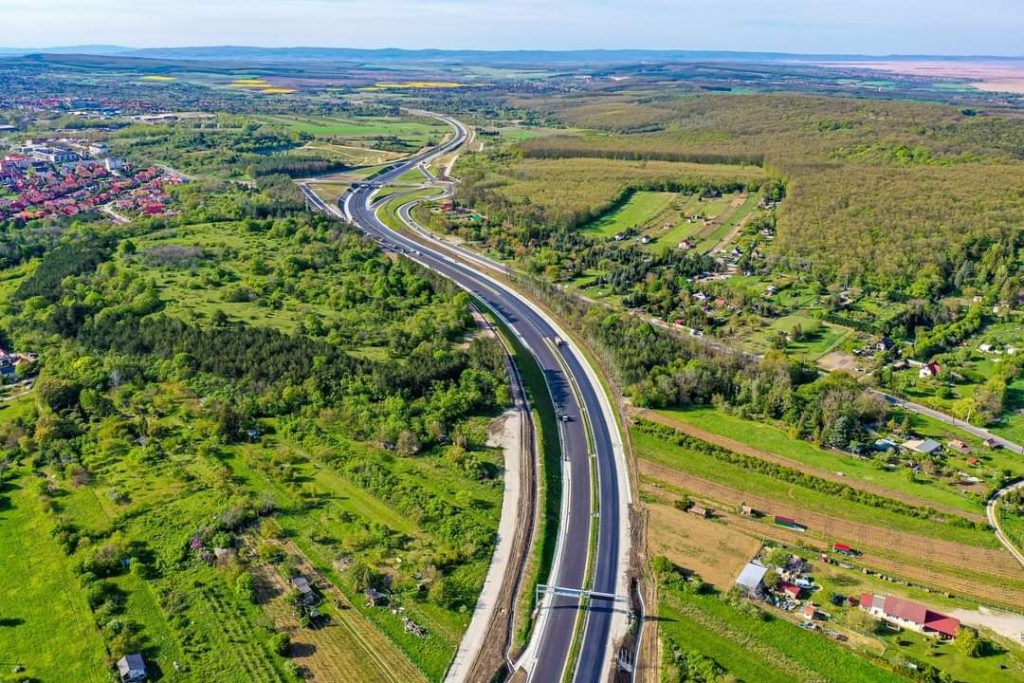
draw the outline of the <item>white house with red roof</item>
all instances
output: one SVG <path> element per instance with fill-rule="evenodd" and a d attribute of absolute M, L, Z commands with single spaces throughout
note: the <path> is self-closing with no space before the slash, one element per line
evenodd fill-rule
<path fill-rule="evenodd" d="M 960 627 L 959 619 L 936 612 L 923 605 L 893 596 L 882 596 L 869 593 L 863 593 L 860 600 L 860 607 L 872 615 L 896 625 L 929 635 L 934 635 L 942 639 L 950 639 L 955 638 Z"/>

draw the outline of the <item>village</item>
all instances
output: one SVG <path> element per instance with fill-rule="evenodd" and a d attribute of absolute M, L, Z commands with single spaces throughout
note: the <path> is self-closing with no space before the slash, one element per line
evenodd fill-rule
<path fill-rule="evenodd" d="M 137 217 L 156 217 L 169 215 L 171 198 L 167 188 L 183 183 L 184 179 L 159 167 L 135 168 L 121 159 L 111 156 L 109 148 L 104 144 L 63 137 L 55 140 L 30 140 L 8 152 L 0 161 L 0 220 L 35 220 L 51 218 L 67 218 L 100 212 L 116 222 L 122 223 Z"/>

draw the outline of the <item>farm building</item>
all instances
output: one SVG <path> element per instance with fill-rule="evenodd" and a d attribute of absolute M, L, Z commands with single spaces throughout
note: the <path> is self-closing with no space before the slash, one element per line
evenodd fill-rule
<path fill-rule="evenodd" d="M 971 454 L 971 449 L 967 444 L 960 440 L 955 439 L 948 441 L 947 446 L 952 450 L 958 452 L 962 454 Z"/>
<path fill-rule="evenodd" d="M 117 667 L 119 679 L 122 683 L 140 683 L 147 680 L 147 672 L 145 662 L 141 654 L 128 654 L 117 661 Z"/>
<path fill-rule="evenodd" d="M 804 605 L 801 611 L 801 616 L 805 619 L 810 621 L 824 619 L 825 615 L 819 611 L 817 607 L 811 603 Z"/>
<path fill-rule="evenodd" d="M 931 455 L 941 450 L 942 446 L 937 442 L 931 439 L 927 439 L 921 440 L 913 439 L 905 442 L 901 445 L 904 449 L 912 452 L 927 455 Z"/>
<path fill-rule="evenodd" d="M 773 520 L 773 523 L 777 526 L 783 527 L 795 531 L 802 532 L 806 531 L 806 527 L 792 519 L 787 517 L 776 515 Z"/>
<path fill-rule="evenodd" d="M 751 562 L 746 565 L 736 580 L 734 585 L 745 591 L 748 595 L 755 596 L 760 596 L 763 586 L 763 579 L 769 570 L 764 566 Z"/>
<path fill-rule="evenodd" d="M 710 518 L 712 515 L 711 511 L 708 509 L 699 505 L 694 504 L 689 507 L 688 512 L 702 518 Z"/>
<path fill-rule="evenodd" d="M 860 554 L 850 546 L 844 543 L 834 543 L 832 548 L 833 552 L 844 555 L 849 556 L 854 556 Z"/>
<path fill-rule="evenodd" d="M 300 594 L 300 600 L 305 604 L 311 604 L 317 602 L 317 597 L 308 579 L 303 576 L 297 576 L 291 580 L 292 587 Z"/>
<path fill-rule="evenodd" d="M 872 615 L 896 625 L 929 635 L 935 635 L 942 639 L 954 639 L 960 626 L 959 620 L 931 610 L 923 605 L 892 596 L 881 596 L 870 593 L 863 593 L 860 600 L 860 607 Z"/>

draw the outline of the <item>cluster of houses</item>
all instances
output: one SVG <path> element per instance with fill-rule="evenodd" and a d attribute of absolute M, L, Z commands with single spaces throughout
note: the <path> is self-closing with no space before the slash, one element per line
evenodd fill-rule
<path fill-rule="evenodd" d="M 453 224 L 482 223 L 485 221 L 485 217 L 478 213 L 471 211 L 469 208 L 457 205 L 454 201 L 444 201 L 440 207 L 435 207 L 434 212 L 442 214 L 446 217 L 449 222 Z"/>
<path fill-rule="evenodd" d="M 119 212 L 136 216 L 158 216 L 167 214 L 170 197 L 166 190 L 169 185 L 180 184 L 183 180 L 156 167 L 135 170 L 121 160 L 108 157 L 103 160 L 88 158 L 88 154 L 102 155 L 108 153 L 105 145 L 93 144 L 83 148 L 83 153 L 47 142 L 26 144 L 19 152 L 7 154 L 0 162 L 0 220 L 17 218 L 28 220 L 56 217 L 71 217 L 107 206 Z"/>
<path fill-rule="evenodd" d="M 811 565 L 798 555 L 789 555 L 784 566 L 774 568 L 779 580 L 765 581 L 773 569 L 755 560 L 745 565 L 734 584 L 747 598 L 766 602 L 784 611 L 797 613 L 802 620 L 799 625 L 810 630 L 818 630 L 820 622 L 828 621 L 832 616 L 809 599 L 820 588 L 810 575 Z M 936 611 L 926 606 L 891 595 L 883 596 L 864 592 L 861 596 L 832 594 L 828 600 L 837 607 L 858 608 L 885 622 L 892 630 L 908 629 L 945 640 L 955 638 L 960 627 L 959 620 Z M 837 554 L 851 558 L 859 553 L 846 544 L 836 543 L 831 550 Z M 826 635 L 842 640 L 840 635 L 832 631 L 825 630 Z M 824 552 L 821 558 L 831 564 L 831 559 Z"/>
<path fill-rule="evenodd" d="M 35 362 L 38 358 L 38 354 L 29 352 L 17 353 L 10 353 L 0 347 L 0 383 L 7 383 L 16 379 L 18 367 Z"/>
<path fill-rule="evenodd" d="M 810 574 L 810 566 L 801 556 L 789 555 L 784 566 L 776 567 L 774 571 L 779 575 L 779 581 L 767 582 L 766 579 L 772 569 L 756 561 L 747 563 L 736 580 L 735 585 L 746 597 L 766 602 L 784 611 L 797 613 L 802 620 L 801 625 L 807 628 L 816 628 L 816 622 L 827 621 L 831 615 L 821 609 L 810 599 L 811 595 L 821 589 L 814 582 Z"/>

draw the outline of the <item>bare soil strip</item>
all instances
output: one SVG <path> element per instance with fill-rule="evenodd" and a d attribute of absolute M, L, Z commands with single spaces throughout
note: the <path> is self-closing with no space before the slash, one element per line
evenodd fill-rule
<path fill-rule="evenodd" d="M 1021 578 L 1019 566 L 1004 550 L 979 548 L 937 539 L 924 538 L 893 530 L 850 521 L 776 500 L 754 495 L 647 461 L 640 461 L 640 474 L 726 506 L 718 513 L 730 523 L 759 537 L 825 550 L 834 541 L 846 542 L 865 552 L 856 562 L 927 585 L 944 588 L 988 602 L 1024 608 L 1024 596 L 1019 585 Z M 791 532 L 768 523 L 731 514 L 742 502 L 768 515 L 787 515 L 808 526 L 807 533 Z"/>

